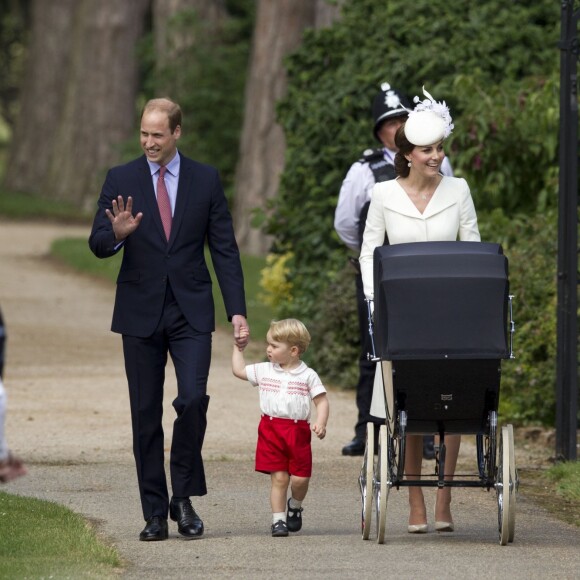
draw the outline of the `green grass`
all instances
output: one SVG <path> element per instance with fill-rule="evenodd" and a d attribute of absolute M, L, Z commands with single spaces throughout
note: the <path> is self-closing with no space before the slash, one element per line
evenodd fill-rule
<path fill-rule="evenodd" d="M 520 470 L 520 492 L 535 503 L 547 510 L 557 518 L 570 524 L 580 527 L 580 461 L 570 461 L 558 463 L 546 469 L 524 468 Z"/>
<path fill-rule="evenodd" d="M 117 551 L 100 540 L 95 531 L 82 517 L 55 503 L 7 494 L 0 491 L 0 578 L 118 578 L 118 569 L 121 565 L 121 559 Z"/>
<path fill-rule="evenodd" d="M 94 276 L 115 283 L 121 260 L 121 252 L 111 258 L 100 260 L 93 255 L 88 247 L 87 240 L 76 238 L 61 238 L 52 243 L 51 253 L 58 260 L 80 272 Z M 242 255 L 241 259 L 244 273 L 248 315 L 248 319 L 254 343 L 263 342 L 273 315 L 271 309 L 259 299 L 260 291 L 259 283 L 261 271 L 265 264 L 265 259 L 260 257 Z M 231 328 L 231 324 L 227 320 L 221 295 L 208 251 L 206 249 L 206 259 L 213 281 L 214 302 L 216 307 L 216 324 L 224 328 Z"/>
<path fill-rule="evenodd" d="M 575 503 L 580 506 L 580 461 L 568 462 L 559 463 L 552 467 L 547 472 L 547 477 L 556 485 L 556 492 L 564 499 Z"/>
<path fill-rule="evenodd" d="M 78 207 L 64 201 L 58 201 L 30 196 L 22 193 L 9 192 L 5 190 L 0 190 L 0 215 L 14 219 L 55 220 L 71 223 L 88 223 L 92 216 L 87 213 L 85 214 L 79 211 Z"/>

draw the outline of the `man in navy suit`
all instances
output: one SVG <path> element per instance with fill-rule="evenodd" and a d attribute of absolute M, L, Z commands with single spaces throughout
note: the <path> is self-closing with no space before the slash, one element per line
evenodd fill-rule
<path fill-rule="evenodd" d="M 123 256 L 118 278 L 111 331 L 121 334 L 129 389 L 133 434 L 133 446 L 143 513 L 146 525 L 140 535 L 141 541 L 164 540 L 168 537 L 167 514 L 177 523 L 179 533 L 189 539 L 203 535 L 203 523 L 193 508 L 190 497 L 207 494 L 202 454 L 208 404 L 207 385 L 211 355 L 211 337 L 215 327 L 211 280 L 204 256 L 204 245 L 208 246 L 236 343 L 243 348 L 249 339 L 240 330 L 247 327 L 243 274 L 229 210 L 216 168 L 187 159 L 177 149 L 182 119 L 180 107 L 169 99 L 153 99 L 145 105 L 141 118 L 140 141 L 145 156 L 109 170 L 101 192 L 89 242 L 91 250 L 98 258 L 107 258 L 122 250 Z M 162 425 L 164 379 L 168 353 L 172 357 L 177 379 L 177 395 L 173 403 L 176 414 L 170 456 L 172 497 L 169 501 L 164 464 L 164 437 Z"/>

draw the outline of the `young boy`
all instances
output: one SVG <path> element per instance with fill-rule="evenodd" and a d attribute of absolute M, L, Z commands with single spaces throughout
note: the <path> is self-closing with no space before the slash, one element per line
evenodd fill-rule
<path fill-rule="evenodd" d="M 325 438 L 329 407 L 326 391 L 316 372 L 308 367 L 300 358 L 310 343 L 310 334 L 302 322 L 292 319 L 272 322 L 268 331 L 266 353 L 269 361 L 246 366 L 242 350 L 234 344 L 232 360 L 233 375 L 259 387 L 260 405 L 262 416 L 258 430 L 255 466 L 256 471 L 271 474 L 271 490 L 270 497 L 273 514 L 272 537 L 286 537 L 289 531 L 296 532 L 302 528 L 302 504 L 307 492 L 312 469 L 311 435 L 309 422 L 311 403 L 313 399 L 317 413 L 316 422 L 312 426 L 312 430 L 321 439 Z M 292 496 L 287 500 L 288 486 Z"/>

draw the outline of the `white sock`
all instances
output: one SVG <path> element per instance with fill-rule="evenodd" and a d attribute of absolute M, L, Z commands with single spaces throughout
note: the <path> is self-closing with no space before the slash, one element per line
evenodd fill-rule
<path fill-rule="evenodd" d="M 295 500 L 292 496 L 289 501 L 289 507 L 296 510 L 296 509 L 300 509 L 302 504 L 302 501 Z"/>
<path fill-rule="evenodd" d="M 275 524 L 280 520 L 282 520 L 284 522 L 286 522 L 286 512 L 274 512 L 273 515 L 273 524 Z"/>

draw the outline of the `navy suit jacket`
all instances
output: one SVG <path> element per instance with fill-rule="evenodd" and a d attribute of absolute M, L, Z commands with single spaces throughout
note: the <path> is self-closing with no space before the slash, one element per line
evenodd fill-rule
<path fill-rule="evenodd" d="M 204 254 L 204 247 L 207 242 L 229 319 L 236 314 L 246 315 L 243 275 L 231 217 L 217 170 L 213 167 L 196 162 L 181 155 L 180 170 L 176 202 L 170 238 L 166 240 L 158 208 L 149 166 L 144 156 L 126 164 L 109 170 L 98 201 L 98 207 L 88 245 L 98 258 L 107 258 L 123 250 L 122 262 L 117 280 L 117 289 L 111 329 L 115 332 L 138 337 L 149 337 L 158 325 L 163 309 L 167 283 L 169 283 L 182 312 L 191 326 L 199 332 L 212 332 L 215 328 L 214 305 L 212 295 L 212 284 Z M 129 195 L 133 198 L 133 216 L 142 211 L 144 217 L 137 228 L 117 250 L 111 223 L 104 210 L 112 210 L 112 202 L 119 194 L 126 201 Z"/>

